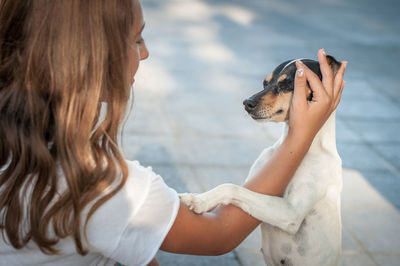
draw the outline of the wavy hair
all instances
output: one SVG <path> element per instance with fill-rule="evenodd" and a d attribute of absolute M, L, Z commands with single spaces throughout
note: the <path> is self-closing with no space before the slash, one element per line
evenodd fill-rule
<path fill-rule="evenodd" d="M 62 238 L 69 236 L 73 238 L 78 252 L 83 255 L 88 252 L 81 235 L 85 236 L 88 219 L 100 206 L 119 191 L 126 181 L 128 169 L 118 146 L 119 127 L 125 116 L 130 93 L 130 86 L 127 71 L 128 45 L 127 41 L 134 19 L 133 0 L 0 0 L 0 170 L 0 213 L 0 228 L 4 239 L 17 249 L 24 247 L 32 239 L 45 254 L 55 254 L 59 252 L 54 246 Z M 100 119 L 101 102 L 107 103 L 104 119 Z M 82 215 L 86 207 L 88 215 Z"/>

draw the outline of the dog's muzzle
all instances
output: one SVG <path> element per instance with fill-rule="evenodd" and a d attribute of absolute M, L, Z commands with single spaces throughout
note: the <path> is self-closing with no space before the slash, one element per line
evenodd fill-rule
<path fill-rule="evenodd" d="M 245 110 L 249 113 L 251 113 L 256 109 L 258 102 L 250 98 L 247 99 L 243 101 L 243 105 L 245 106 Z"/>

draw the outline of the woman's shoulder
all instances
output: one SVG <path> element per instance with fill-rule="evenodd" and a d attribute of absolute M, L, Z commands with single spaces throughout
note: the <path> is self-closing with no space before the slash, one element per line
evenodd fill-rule
<path fill-rule="evenodd" d="M 125 160 L 126 163 L 128 167 L 129 173 L 128 179 L 140 179 L 147 178 L 151 180 L 152 179 L 157 178 L 158 175 L 154 172 L 151 166 L 147 166 L 147 167 L 140 164 L 139 161 L 135 160 L 131 161 L 132 160 Z"/>
<path fill-rule="evenodd" d="M 123 261 L 121 258 L 132 252 L 132 246 L 143 246 L 145 242 L 151 253 L 149 257 L 154 256 L 152 245 L 157 250 L 176 217 L 179 206 L 179 198 L 176 191 L 166 185 L 160 175 L 156 174 L 151 167 L 144 167 L 137 161 L 132 161 L 126 160 L 129 172 L 126 182 L 121 190 L 111 198 L 104 203 L 93 215 L 89 221 L 87 233 L 89 242 L 93 244 L 103 254 L 119 261 Z M 136 258 L 140 255 L 135 253 Z"/>
<path fill-rule="evenodd" d="M 161 176 L 154 172 L 151 166 L 143 166 L 137 161 L 124 160 L 127 164 L 129 173 L 125 184 L 123 190 L 129 190 L 129 191 L 133 190 L 137 193 L 141 195 L 141 194 L 145 194 L 149 192 L 150 188 L 161 181 L 167 187 L 164 182 Z"/>
<path fill-rule="evenodd" d="M 128 176 L 124 185 L 116 194 L 105 202 L 97 212 L 93 215 L 106 216 L 110 213 L 116 213 L 117 216 L 123 216 L 123 219 L 130 220 L 140 212 L 143 207 L 154 204 L 161 204 L 169 201 L 172 202 L 179 201 L 179 199 L 176 191 L 168 186 L 160 175 L 156 174 L 151 167 L 146 167 L 142 165 L 137 161 L 125 160 L 128 167 Z M 110 185 L 109 190 L 113 189 L 115 187 Z M 120 210 L 126 210 L 123 212 Z"/>

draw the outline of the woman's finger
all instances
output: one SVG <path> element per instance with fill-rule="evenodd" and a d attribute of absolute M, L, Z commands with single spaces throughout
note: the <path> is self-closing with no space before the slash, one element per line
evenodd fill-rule
<path fill-rule="evenodd" d="M 347 66 L 347 61 L 343 61 L 335 77 L 334 82 L 334 91 L 335 99 L 337 94 L 337 93 L 341 88 L 343 82 L 343 78 L 345 70 Z"/>
<path fill-rule="evenodd" d="M 318 52 L 318 58 L 322 75 L 322 83 L 328 94 L 331 96 L 333 95 L 333 72 L 331 67 L 328 62 L 324 49 L 320 49 Z"/>
<path fill-rule="evenodd" d="M 335 100 L 335 102 L 333 108 L 334 109 L 336 109 L 340 102 L 342 93 L 344 88 L 346 84 L 346 83 L 344 80 L 341 85 L 339 91 L 338 89 L 338 94 Z"/>
<path fill-rule="evenodd" d="M 297 68 L 295 77 L 294 90 L 293 99 L 298 103 L 306 103 L 307 101 L 307 94 L 308 90 L 307 85 L 307 78 L 306 80 L 304 69 L 305 65 L 298 61 L 296 61 L 296 66 Z"/>
<path fill-rule="evenodd" d="M 301 62 L 300 61 L 301 66 L 304 70 L 304 71 L 306 78 L 310 85 L 310 89 L 312 90 L 313 94 L 313 99 L 314 97 L 318 99 L 320 97 L 327 94 L 325 90 L 321 81 L 317 75 L 305 65 Z"/>

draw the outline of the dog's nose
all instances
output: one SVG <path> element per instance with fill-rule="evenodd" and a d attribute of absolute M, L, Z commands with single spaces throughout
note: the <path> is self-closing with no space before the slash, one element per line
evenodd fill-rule
<path fill-rule="evenodd" d="M 251 111 L 255 109 L 257 105 L 257 102 L 255 100 L 251 99 L 247 99 L 243 101 L 243 105 L 244 103 L 245 108 L 247 111 Z"/>

